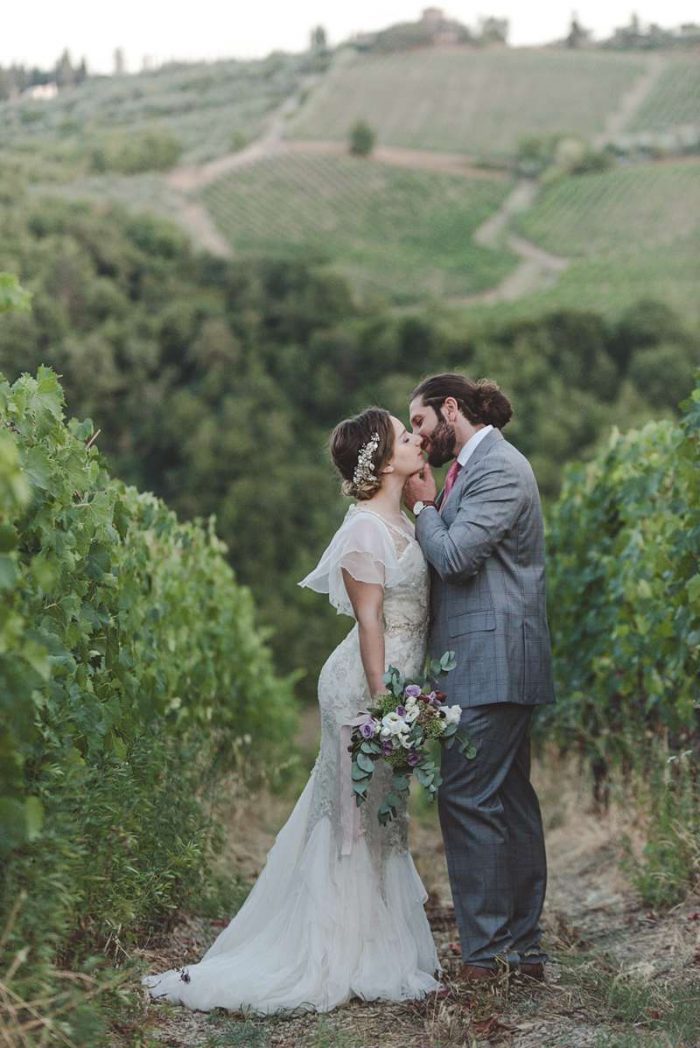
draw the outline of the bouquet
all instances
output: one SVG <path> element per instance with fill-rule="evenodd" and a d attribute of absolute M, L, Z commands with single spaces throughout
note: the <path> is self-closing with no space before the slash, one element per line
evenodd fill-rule
<path fill-rule="evenodd" d="M 448 650 L 440 659 L 427 661 L 423 682 L 405 680 L 397 668 L 390 666 L 384 678 L 389 693 L 375 696 L 366 713 L 354 720 L 350 746 L 352 786 L 357 807 L 366 801 L 368 789 L 377 761 L 384 761 L 393 768 L 392 786 L 378 811 L 379 822 L 383 825 L 395 818 L 400 800 L 409 790 L 413 775 L 433 800 L 442 781 L 437 765 L 427 748 L 434 738 L 449 749 L 457 741 L 460 751 L 469 759 L 475 758 L 476 750 L 470 739 L 457 731 L 462 710 L 459 705 L 447 706 L 445 693 L 434 688 L 432 682 L 438 673 L 450 672 L 456 665 L 454 652 Z"/>

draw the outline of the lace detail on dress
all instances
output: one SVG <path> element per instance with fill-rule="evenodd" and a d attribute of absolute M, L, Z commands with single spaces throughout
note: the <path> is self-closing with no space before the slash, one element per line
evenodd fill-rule
<path fill-rule="evenodd" d="M 318 694 L 321 717 L 321 747 L 315 766 L 315 783 L 311 806 L 309 833 L 318 819 L 328 815 L 336 831 L 336 843 L 340 850 L 341 774 L 340 727 L 368 706 L 370 696 L 360 654 L 357 623 L 324 664 L 319 677 Z M 378 527 L 386 529 L 395 548 L 401 569 L 399 582 L 384 589 L 385 663 L 399 667 L 407 676 L 419 675 L 424 662 L 427 634 L 429 587 L 428 569 L 422 553 L 412 533 L 412 526 L 406 517 L 406 529 L 401 529 L 379 517 Z M 377 810 L 390 785 L 393 771 L 382 763 L 375 772 L 366 803 L 360 807 L 360 827 L 377 870 L 381 875 L 387 855 L 395 850 L 404 851 L 408 848 L 408 815 L 404 806 L 393 822 L 383 827 L 378 823 Z M 374 512 L 360 508 L 355 512 L 378 517 Z"/>

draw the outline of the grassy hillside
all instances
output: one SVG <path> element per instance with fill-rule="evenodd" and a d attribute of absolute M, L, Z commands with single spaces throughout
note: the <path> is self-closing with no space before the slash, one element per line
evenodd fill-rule
<path fill-rule="evenodd" d="M 308 66 L 308 56 L 273 55 L 256 62 L 231 61 L 168 66 L 153 72 L 130 76 L 94 78 L 77 87 L 64 90 L 50 103 L 27 100 L 0 104 L 0 139 L 6 159 L 8 152 L 31 153 L 36 162 L 38 149 L 42 162 L 35 166 L 34 177 L 70 175 L 76 168 L 83 174 L 83 160 L 93 144 L 106 134 L 125 133 L 133 135 L 154 127 L 173 135 L 182 145 L 182 160 L 188 163 L 200 162 L 232 151 L 235 146 L 260 134 L 266 118 L 298 85 Z"/>
<path fill-rule="evenodd" d="M 209 186 L 203 196 L 218 226 L 230 240 L 236 254 L 274 254 L 323 257 L 363 292 L 379 291 L 397 301 L 465 294 L 485 288 L 499 281 L 516 263 L 507 251 L 493 251 L 476 246 L 471 238 L 478 225 L 497 209 L 509 190 L 509 182 L 403 170 L 351 157 L 293 155 L 268 159 Z"/>
<path fill-rule="evenodd" d="M 351 124 L 358 116 L 367 119 L 376 127 L 381 144 L 455 152 L 497 158 L 512 154 L 521 135 L 564 131 L 587 136 L 603 131 L 606 118 L 644 70 L 648 59 L 639 54 L 532 49 L 475 50 L 467 48 L 440 48 L 380 56 L 359 57 L 337 63 L 289 126 L 289 136 L 301 139 L 344 139 Z"/>
<path fill-rule="evenodd" d="M 655 86 L 626 129 L 630 131 L 663 131 L 675 126 L 700 123 L 700 62 L 697 55 L 692 56 L 668 58 L 665 66 Z"/>
<path fill-rule="evenodd" d="M 121 202 L 131 209 L 175 217 L 198 245 L 217 250 L 217 232 L 199 207 L 202 202 L 237 256 L 266 255 L 325 260 L 359 292 L 377 292 L 400 304 L 459 306 L 458 317 L 534 316 L 550 308 L 587 306 L 614 316 L 642 296 L 660 297 L 693 322 L 700 318 L 694 286 L 697 279 L 698 232 L 690 220 L 698 202 L 696 165 L 692 162 L 617 166 L 612 172 L 561 181 L 542 190 L 533 208 L 505 221 L 499 245 L 488 249 L 473 243 L 474 231 L 502 205 L 509 184 L 448 174 L 431 150 L 508 162 L 523 136 L 570 132 L 587 138 L 615 126 L 622 135 L 647 130 L 654 136 L 697 119 L 698 66 L 690 55 L 544 49 L 471 49 L 457 46 L 370 56 L 341 51 L 324 74 L 324 62 L 307 55 L 273 55 L 262 61 L 174 66 L 139 76 L 94 79 L 46 104 L 27 101 L 0 106 L 0 173 L 15 171 L 6 191 L 13 201 L 22 182 L 76 198 Z M 184 191 L 164 173 L 174 165 L 191 166 L 231 152 L 260 135 L 283 99 L 306 94 L 306 101 L 286 125 L 289 139 L 336 140 L 339 154 L 273 153 L 208 185 L 200 202 L 195 178 Z M 349 125 L 357 116 L 367 117 L 379 133 L 379 145 L 420 149 L 421 168 L 389 167 L 390 159 L 411 163 L 411 157 L 385 155 L 386 163 L 340 155 Z M 518 260 L 507 241 L 514 230 L 572 264 L 561 274 L 556 266 L 528 275 L 527 245 Z M 495 289 L 495 305 L 473 300 L 475 295 Z M 517 266 L 521 267 L 504 294 L 498 286 Z M 122 162 L 131 148 L 134 162 Z"/>
<path fill-rule="evenodd" d="M 534 207 L 521 217 L 520 228 L 528 236 L 550 250 L 577 257 L 599 257 L 644 246 L 651 249 L 671 245 L 700 227 L 700 160 L 674 163 L 637 165 L 608 172 L 563 180 L 544 190 Z"/>
<path fill-rule="evenodd" d="M 651 294 L 677 308 L 690 319 L 700 320 L 697 293 L 700 271 L 700 160 L 674 163 L 636 165 L 600 174 L 567 179 L 544 189 L 534 207 L 519 217 L 519 232 L 546 249 L 572 258 L 572 264 L 552 290 L 535 298 L 529 305 L 538 311 L 547 305 L 591 307 L 611 311 L 622 309 L 639 297 Z"/>

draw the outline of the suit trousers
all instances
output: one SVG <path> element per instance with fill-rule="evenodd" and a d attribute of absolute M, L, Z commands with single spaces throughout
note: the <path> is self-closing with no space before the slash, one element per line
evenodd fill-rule
<path fill-rule="evenodd" d="M 541 931 L 539 923 L 544 900 L 547 875 L 543 829 L 539 803 L 530 779 L 530 725 L 533 707 L 510 703 L 498 703 L 463 708 L 459 730 L 469 735 L 477 750 L 476 758 L 468 759 L 456 748 L 443 749 L 441 769 L 443 781 L 438 793 L 439 813 L 464 964 L 493 967 L 499 959 L 514 965 L 548 960 L 540 945 Z"/>

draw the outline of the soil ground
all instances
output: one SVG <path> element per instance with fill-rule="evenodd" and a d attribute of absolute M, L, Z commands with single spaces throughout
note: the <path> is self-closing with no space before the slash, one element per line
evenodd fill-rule
<path fill-rule="evenodd" d="M 657 1048 L 700 1045 L 700 899 L 692 897 L 663 916 L 645 909 L 619 866 L 625 837 L 633 842 L 638 832 L 628 810 L 613 806 L 605 815 L 594 810 L 587 780 L 572 764 L 551 757 L 536 764 L 534 775 L 545 820 L 549 873 L 548 893 L 544 917 L 545 944 L 552 958 L 544 984 L 504 977 L 494 986 L 476 991 L 460 980 L 459 946 L 437 813 L 425 803 L 415 803 L 411 825 L 411 848 L 429 897 L 427 910 L 451 994 L 448 998 L 395 1005 L 355 1000 L 327 1015 L 306 1014 L 271 1018 L 252 1018 L 219 1009 L 211 1013 L 190 1012 L 183 1007 L 151 1002 L 144 991 L 141 1012 L 115 1040 L 115 1045 L 219 1048 L 230 1045 L 258 1048 L 435 1048 L 456 1045 L 526 1048 L 625 1048 L 640 1044 Z M 276 834 L 291 810 L 299 784 L 284 797 L 263 790 L 251 805 L 237 798 L 231 809 L 225 865 L 253 881 Z M 229 918 L 214 920 L 188 915 L 171 931 L 146 942 L 134 953 L 151 972 L 196 961 Z M 309 712 L 299 741 L 307 757 L 315 750 L 316 714 Z"/>

